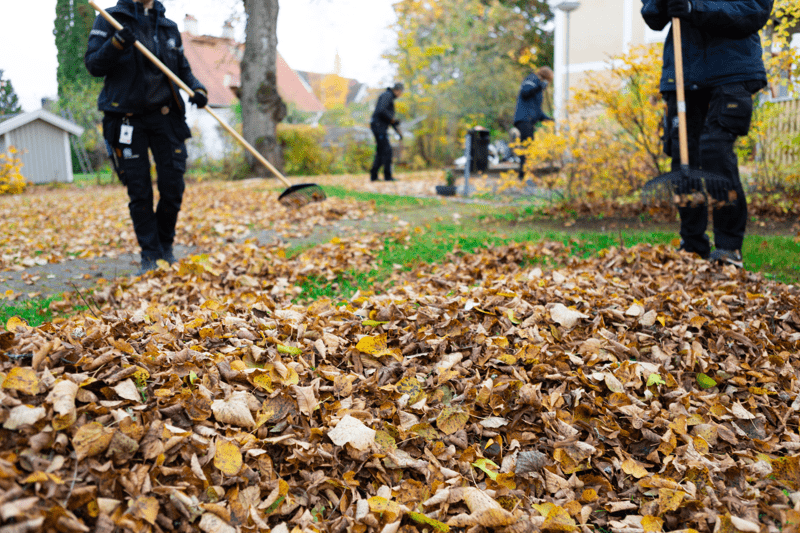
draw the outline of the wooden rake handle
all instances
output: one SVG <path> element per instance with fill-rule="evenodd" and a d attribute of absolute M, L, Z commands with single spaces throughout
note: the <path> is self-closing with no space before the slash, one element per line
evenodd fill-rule
<path fill-rule="evenodd" d="M 220 125 L 251 153 L 258 161 L 272 172 L 289 188 L 292 184 L 267 160 L 234 129 L 229 125 L 216 113 L 207 105 L 203 108 L 218 121 Z M 177 85 L 186 92 L 191 98 L 195 95 L 194 91 L 190 88 L 139 41 L 135 41 L 133 45 Z M 105 10 L 94 2 L 94 0 L 89 0 L 88 4 L 98 11 L 116 30 L 120 30 L 124 27 L 117 21 Z"/>
<path fill-rule="evenodd" d="M 673 40 L 675 60 L 675 77 L 678 115 L 679 121 L 679 141 L 681 168 L 688 172 L 689 158 L 686 108 L 683 63 L 681 28 L 680 18 L 674 17 L 672 21 Z"/>

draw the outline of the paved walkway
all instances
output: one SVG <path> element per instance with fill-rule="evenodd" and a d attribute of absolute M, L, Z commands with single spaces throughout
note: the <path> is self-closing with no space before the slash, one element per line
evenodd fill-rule
<path fill-rule="evenodd" d="M 24 297 L 44 298 L 63 293 L 89 289 L 95 285 L 99 279 L 115 279 L 120 277 L 135 276 L 139 268 L 139 254 L 124 254 L 114 258 L 102 257 L 87 259 L 74 259 L 63 262 L 31 267 L 20 271 L 0 272 L 0 295 L 10 289 L 15 293 L 21 293 Z M 266 246 L 282 242 L 288 247 L 308 246 L 328 241 L 335 236 L 351 235 L 354 230 L 385 231 L 397 225 L 385 216 L 374 219 L 353 221 L 347 220 L 337 222 L 329 226 L 320 226 L 309 236 L 286 240 L 270 230 L 262 230 L 252 234 L 241 240 L 254 239 L 261 245 Z M 176 245 L 174 252 L 178 259 L 195 254 L 209 251 L 186 246 Z"/>

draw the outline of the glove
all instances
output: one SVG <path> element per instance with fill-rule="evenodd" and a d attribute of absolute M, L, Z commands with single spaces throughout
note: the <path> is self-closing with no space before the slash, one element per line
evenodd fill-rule
<path fill-rule="evenodd" d="M 201 89 L 196 89 L 193 96 L 189 98 L 189 102 L 197 106 L 198 109 L 201 109 L 206 106 L 208 102 L 208 98 L 205 90 Z"/>
<path fill-rule="evenodd" d="M 128 26 L 123 26 L 122 29 L 117 31 L 112 38 L 112 42 L 113 46 L 119 50 L 123 51 L 128 49 L 134 44 L 135 40 L 135 36 L 133 30 Z"/>
<path fill-rule="evenodd" d="M 667 0 L 667 12 L 669 17 L 674 18 L 687 18 L 692 10 L 692 6 L 690 0 Z"/>

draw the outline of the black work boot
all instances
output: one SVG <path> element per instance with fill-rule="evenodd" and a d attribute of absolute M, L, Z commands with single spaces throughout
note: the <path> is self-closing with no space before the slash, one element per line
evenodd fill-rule
<path fill-rule="evenodd" d="M 743 268 L 743 260 L 741 252 L 738 250 L 729 250 L 717 248 L 710 253 L 709 260 L 713 262 L 728 264 L 730 264 L 738 268 Z"/>
<path fill-rule="evenodd" d="M 155 270 L 158 268 L 156 259 L 148 256 L 142 256 L 141 260 L 140 267 L 136 275 L 141 276 L 147 272 Z"/>
<path fill-rule="evenodd" d="M 178 261 L 173 252 L 173 248 L 171 246 L 167 248 L 164 251 L 162 255 L 162 259 L 166 261 L 170 264 L 175 264 L 173 263 L 179 262 Z"/>

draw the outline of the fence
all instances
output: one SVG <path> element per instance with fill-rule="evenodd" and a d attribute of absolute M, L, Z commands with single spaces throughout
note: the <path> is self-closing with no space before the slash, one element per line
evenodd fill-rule
<path fill-rule="evenodd" d="M 790 141 L 800 136 L 800 99 L 777 101 L 770 105 L 777 106 L 779 110 L 767 131 L 767 138 L 779 140 L 766 147 L 765 154 L 767 160 L 781 167 L 786 167 L 800 163 L 800 143 Z"/>

